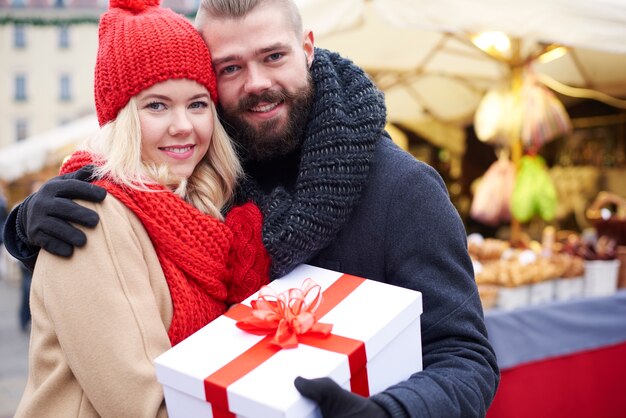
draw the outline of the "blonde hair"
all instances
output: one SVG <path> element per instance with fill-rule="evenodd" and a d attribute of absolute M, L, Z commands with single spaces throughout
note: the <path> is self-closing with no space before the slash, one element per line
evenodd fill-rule
<path fill-rule="evenodd" d="M 299 36 L 303 30 L 301 14 L 297 6 L 293 0 L 201 0 L 196 16 L 195 25 L 198 30 L 202 33 L 203 19 L 208 17 L 223 18 L 242 18 L 258 6 L 262 6 L 266 4 L 274 4 L 279 6 L 285 13 L 295 33 Z"/>
<path fill-rule="evenodd" d="M 83 148 L 102 159 L 102 165 L 98 165 L 94 172 L 97 178 L 107 178 L 115 182 L 137 190 L 146 191 L 155 191 L 149 186 L 158 184 L 173 190 L 179 196 L 202 212 L 223 220 L 221 210 L 232 201 L 235 186 L 238 179 L 242 174 L 242 169 L 231 141 L 218 118 L 214 103 L 210 101 L 210 107 L 213 117 L 213 134 L 206 154 L 196 167 L 188 180 L 173 175 L 166 164 L 158 165 L 142 161 L 141 156 L 141 128 L 136 100 L 132 97 L 128 104 L 119 111 L 117 118 L 103 126 L 99 133 L 84 144 Z"/>

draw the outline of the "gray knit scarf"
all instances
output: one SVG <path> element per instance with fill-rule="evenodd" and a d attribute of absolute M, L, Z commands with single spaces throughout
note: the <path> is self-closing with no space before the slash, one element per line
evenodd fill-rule
<path fill-rule="evenodd" d="M 287 273 L 299 264 L 308 261 L 332 241 L 348 220 L 364 189 L 375 147 L 383 132 L 386 119 L 386 110 L 382 93 L 377 89 L 363 71 L 348 60 L 326 50 L 316 49 L 311 72 L 315 88 L 315 95 L 301 148 L 301 158 L 295 190 L 289 191 L 282 187 L 275 188 L 269 193 L 263 192 L 255 180 L 248 177 L 239 186 L 237 200 L 241 202 L 253 199 L 258 205 L 264 214 L 263 237 L 264 243 L 272 259 L 272 278 L 277 278 Z"/>

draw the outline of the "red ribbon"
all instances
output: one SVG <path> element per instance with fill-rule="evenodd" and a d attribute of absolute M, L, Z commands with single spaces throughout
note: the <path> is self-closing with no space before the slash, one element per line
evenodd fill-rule
<path fill-rule="evenodd" d="M 258 333 L 266 337 L 209 376 L 204 380 L 205 390 L 205 399 L 211 403 L 214 418 L 232 418 L 236 416 L 229 411 L 227 392 L 227 387 L 247 374 L 283 348 L 276 343 L 276 335 L 268 335 L 273 331 Z M 350 381 L 352 392 L 365 396 L 369 396 L 369 386 L 366 365 L 367 359 L 364 342 L 341 336 L 310 331 L 315 327 L 311 325 L 304 333 L 299 334 L 294 331 L 296 342 L 331 351 L 347 355 L 351 374 Z M 315 308 L 314 312 L 316 317 L 322 317 L 336 306 L 366 280 L 361 278 L 344 274 L 320 295 L 318 290 L 314 290 L 305 284 L 301 290 L 304 295 L 313 291 L 308 297 L 300 298 L 292 305 L 285 303 L 284 308 L 291 306 L 298 312 L 307 311 L 306 307 Z M 227 311 L 225 315 L 240 322 L 250 320 L 254 316 L 252 308 L 241 304 L 237 304 Z M 271 297 L 261 298 L 265 302 L 278 302 Z M 268 313 L 264 313 L 269 319 L 276 320 L 280 323 L 280 319 L 274 318 Z M 274 291 L 263 294 L 277 296 Z M 265 325 L 263 329 L 272 327 Z M 305 324 L 300 330 L 307 328 Z"/>
<path fill-rule="evenodd" d="M 282 348 L 294 348 L 298 346 L 298 337 L 304 335 L 323 337 L 329 336 L 332 329 L 332 324 L 318 323 L 315 313 L 323 301 L 321 287 L 308 277 L 299 288 L 291 288 L 279 294 L 269 286 L 264 286 L 260 289 L 258 299 L 251 302 L 252 308 L 251 314 L 236 323 L 237 327 L 247 332 L 257 335 L 274 335 L 272 342 Z"/>

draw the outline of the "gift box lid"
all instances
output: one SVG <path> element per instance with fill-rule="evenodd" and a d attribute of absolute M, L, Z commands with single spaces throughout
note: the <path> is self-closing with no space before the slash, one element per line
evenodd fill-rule
<path fill-rule="evenodd" d="M 323 316 L 318 318 L 319 322 L 333 325 L 332 334 L 364 342 L 368 364 L 386 346 L 413 323 L 418 322 L 422 311 L 421 293 L 371 280 L 365 280 L 333 271 L 307 265 L 301 265 L 285 276 L 271 282 L 269 286 L 278 293 L 294 288 L 300 288 L 305 278 L 311 278 L 324 292 L 330 287 L 345 280 L 358 279 L 358 285 L 354 288 Z M 293 384 L 294 377 L 299 376 L 310 378 L 328 376 L 348 388 L 351 374 L 350 366 L 345 355 L 300 343 L 297 348 L 279 349 L 273 354 L 248 368 L 244 376 L 228 386 L 228 408 L 241 416 L 263 416 L 300 417 L 308 415 L 316 406 L 299 394 Z M 243 359 L 241 354 L 252 348 L 265 337 L 245 332 L 235 326 L 236 321 L 226 314 L 218 318 L 160 356 L 155 360 L 158 381 L 165 385 L 202 400 L 206 400 L 205 380 L 231 361 Z M 258 296 L 258 292 L 241 303 L 249 307 Z"/>

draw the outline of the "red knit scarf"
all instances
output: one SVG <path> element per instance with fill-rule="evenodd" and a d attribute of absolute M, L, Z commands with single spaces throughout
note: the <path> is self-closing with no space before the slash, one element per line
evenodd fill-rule
<path fill-rule="evenodd" d="M 268 282 L 269 272 L 269 259 L 261 242 L 261 214 L 257 207 L 250 203 L 231 210 L 225 223 L 201 212 L 164 187 L 154 185 L 151 192 L 138 191 L 106 180 L 94 181 L 130 208 L 140 220 L 151 238 L 170 290 L 174 310 L 171 324 L 168 333 L 171 343 L 175 345 L 223 313 L 230 303 L 239 302 Z M 82 151 L 74 153 L 61 169 L 62 174 L 74 171 L 88 164 L 94 164 L 91 154 Z"/>

